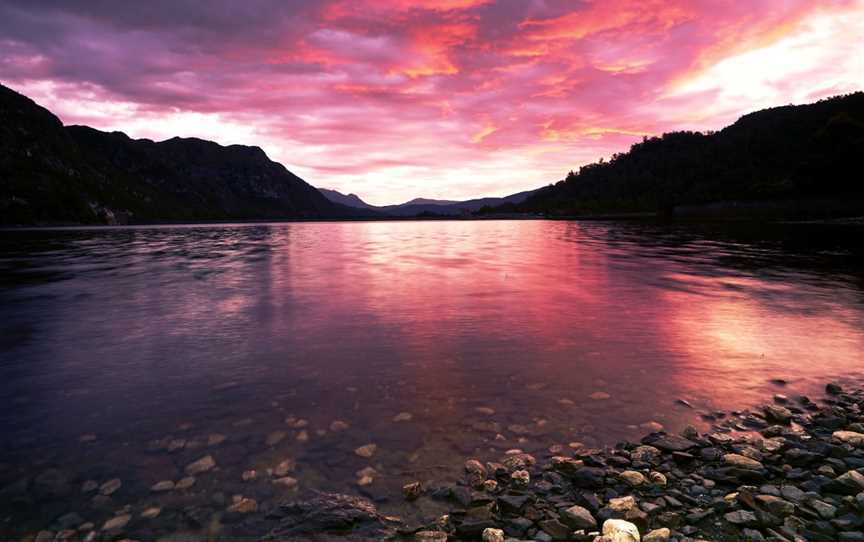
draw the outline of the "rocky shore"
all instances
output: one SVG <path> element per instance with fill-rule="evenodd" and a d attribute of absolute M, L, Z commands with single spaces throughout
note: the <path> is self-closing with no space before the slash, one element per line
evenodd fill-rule
<path fill-rule="evenodd" d="M 423 479 L 406 478 L 403 493 L 405 515 L 387 516 L 378 509 L 387 499 L 374 502 L 362 496 L 315 491 L 294 479 L 295 461 L 286 459 L 267 471 L 245 470 L 237 480 L 224 480 L 220 464 L 209 453 L 187 463 L 178 482 L 168 478 L 149 487 L 151 499 L 117 508 L 111 497 L 126 488 L 120 478 L 86 482 L 80 491 L 92 496 L 91 505 L 114 511 L 111 516 L 88 520 L 71 511 L 57 517 L 46 529 L 14 540 L 18 542 L 82 541 L 87 542 L 212 542 L 232 539 L 244 542 L 359 541 L 451 542 L 455 541 L 512 542 L 528 541 L 627 542 L 691 541 L 864 542 L 864 388 L 846 389 L 832 382 L 816 401 L 804 396 L 774 395 L 771 402 L 747 411 L 692 413 L 711 423 L 703 434 L 690 425 L 677 435 L 660 431 L 646 435 L 640 442 L 623 442 L 611 448 L 593 449 L 577 442 L 550 445 L 544 454 L 517 449 L 507 450 L 496 462 L 467 458 L 461 481 L 440 486 Z M 57 491 L 67 486 L 60 471 L 45 470 L 24 493 Z M 154 441 L 154 459 L 190 445 L 183 440 Z M 374 443 L 353 450 L 356 457 L 369 458 L 377 452 Z M 209 482 L 212 490 L 202 492 L 210 501 L 203 503 L 191 490 Z M 261 478 L 269 480 L 257 494 L 247 485 Z M 226 437 L 212 434 L 208 444 L 221 446 Z M 291 425 L 305 434 L 305 421 L 292 419 Z M 281 432 L 268 435 L 267 441 L 283 440 Z M 331 430 L 339 432 L 345 424 L 334 424 Z M 772 382 L 782 392 L 784 381 Z M 164 517 L 162 528 L 151 524 Z"/>
<path fill-rule="evenodd" d="M 690 426 L 678 435 L 659 432 L 646 435 L 640 442 L 623 443 L 606 450 L 556 446 L 549 450 L 553 457 L 545 462 L 514 449 L 494 464 L 471 459 L 465 463 L 465 484 L 422 492 L 415 486 L 406 486 L 406 499 L 422 494 L 454 502 L 451 512 L 431 524 L 398 531 L 397 536 L 419 542 L 481 540 L 485 542 L 550 541 L 638 542 L 683 541 L 784 541 L 851 542 L 864 541 L 864 389 L 846 390 L 833 383 L 826 385 L 826 396 L 818 404 L 805 396 L 790 398 L 777 393 L 772 402 L 752 411 L 708 414 L 715 419 L 710 431 L 702 435 Z"/>

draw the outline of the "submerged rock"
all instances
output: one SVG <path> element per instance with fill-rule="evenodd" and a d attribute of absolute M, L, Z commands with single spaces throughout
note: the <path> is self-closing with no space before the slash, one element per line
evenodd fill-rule
<path fill-rule="evenodd" d="M 372 443 L 359 447 L 354 450 L 354 453 L 359 456 L 365 458 L 370 458 L 374 455 L 377 450 L 377 445 Z"/>
<path fill-rule="evenodd" d="M 364 498 L 340 494 L 317 492 L 307 499 L 288 502 L 278 506 L 270 515 L 278 521 L 278 525 L 262 538 L 261 542 L 275 542 L 293 540 L 297 537 L 314 535 L 318 536 L 329 534 L 350 535 L 359 540 L 383 540 L 393 534 L 393 527 L 378 512 L 374 504 Z"/>
<path fill-rule="evenodd" d="M 186 466 L 185 471 L 188 475 L 193 476 L 212 470 L 216 466 L 216 462 L 211 455 L 207 455 Z"/>

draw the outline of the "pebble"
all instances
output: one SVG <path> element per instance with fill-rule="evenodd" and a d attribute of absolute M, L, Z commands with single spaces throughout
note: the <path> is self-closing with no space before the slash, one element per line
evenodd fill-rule
<path fill-rule="evenodd" d="M 504 531 L 500 529 L 492 528 L 485 528 L 482 533 L 482 542 L 504 542 L 505 538 Z"/>
<path fill-rule="evenodd" d="M 175 487 L 175 482 L 167 480 L 158 482 L 149 488 L 153 492 L 164 492 L 173 490 Z"/>
<path fill-rule="evenodd" d="M 340 432 L 349 429 L 350 425 L 348 422 L 341 420 L 335 420 L 329 426 L 331 431 L 336 432 Z"/>
<path fill-rule="evenodd" d="M 196 484 L 196 478 L 192 476 L 188 476 L 181 479 L 175 485 L 175 490 L 185 490 L 190 488 Z"/>
<path fill-rule="evenodd" d="M 186 466 L 185 471 L 188 475 L 193 476 L 212 470 L 216 466 L 216 462 L 211 455 L 207 455 Z"/>
<path fill-rule="evenodd" d="M 112 495 L 122 487 L 122 483 L 120 479 L 115 478 L 108 481 L 102 484 L 99 488 L 99 492 L 101 495 L 108 496 Z"/>
<path fill-rule="evenodd" d="M 414 416 L 410 413 L 406 412 L 400 412 L 393 418 L 393 422 L 407 422 L 412 420 Z"/>
<path fill-rule="evenodd" d="M 127 514 L 116 516 L 106 521 L 103 525 L 102 530 L 105 531 L 120 530 L 127 526 L 131 519 L 131 515 Z"/>
<path fill-rule="evenodd" d="M 593 400 L 607 400 L 611 398 L 611 395 L 605 392 L 601 391 L 597 391 L 589 395 L 589 397 Z"/>
<path fill-rule="evenodd" d="M 416 481 L 407 484 L 402 487 L 402 492 L 405 499 L 411 501 L 415 500 L 421 495 L 422 491 L 422 486 L 420 482 Z"/>
<path fill-rule="evenodd" d="M 148 507 L 141 513 L 141 517 L 145 519 L 153 519 L 157 517 L 161 514 L 161 508 L 157 507 Z"/>
<path fill-rule="evenodd" d="M 355 449 L 354 452 L 356 455 L 365 458 L 371 458 L 376 452 L 378 448 L 376 444 L 366 444 L 368 445 L 361 446 Z"/>
<path fill-rule="evenodd" d="M 274 484 L 287 489 L 293 489 L 298 486 L 298 482 L 295 478 L 286 476 L 273 480 L 273 484 Z"/>
<path fill-rule="evenodd" d="M 265 444 L 270 447 L 274 446 L 279 443 L 287 437 L 287 432 L 279 430 L 272 432 L 268 434 L 265 440 Z"/>
<path fill-rule="evenodd" d="M 227 508 L 227 512 L 242 514 L 248 514 L 257 512 L 258 508 L 258 504 L 256 500 L 249 498 L 241 497 L 239 500 Z"/>

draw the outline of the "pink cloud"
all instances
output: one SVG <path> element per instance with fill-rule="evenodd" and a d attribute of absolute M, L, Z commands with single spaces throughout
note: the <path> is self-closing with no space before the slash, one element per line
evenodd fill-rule
<path fill-rule="evenodd" d="M 864 6 L 857 0 L 765 2 L 566 0 L 292 0 L 212 1 L 204 9 L 190 0 L 151 0 L 146 9 L 120 3 L 7 1 L 0 5 L 0 80 L 56 111 L 68 123 L 81 123 L 157 139 L 184 135 L 258 145 L 313 184 L 357 193 L 375 203 L 393 203 L 418 196 L 458 198 L 505 194 L 552 183 L 577 166 L 624 150 L 644 135 L 673 130 L 718 128 L 749 110 L 859 89 L 864 78 L 858 36 L 864 34 Z"/>

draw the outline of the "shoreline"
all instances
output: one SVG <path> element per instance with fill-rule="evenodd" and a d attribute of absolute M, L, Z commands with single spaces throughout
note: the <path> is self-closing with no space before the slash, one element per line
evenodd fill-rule
<path fill-rule="evenodd" d="M 160 515 L 162 505 L 122 506 L 106 519 L 87 521 L 76 513 L 68 513 L 18 542 L 82 541 L 87 542 L 200 542 L 243 540 L 254 542 L 348 541 L 449 542 L 466 541 L 501 542 L 709 542 L 743 541 L 752 542 L 858 542 L 864 540 L 864 385 L 850 383 L 847 390 L 832 381 L 816 401 L 802 395 L 788 397 L 779 392 L 751 409 L 700 413 L 711 425 L 702 435 L 691 424 L 677 434 L 660 431 L 601 450 L 579 443 L 544 445 L 545 451 L 532 455 L 519 449 L 504 450 L 496 462 L 467 458 L 459 481 L 431 485 L 402 473 L 402 494 L 374 502 L 401 502 L 414 510 L 404 517 L 386 516 L 362 492 L 330 493 L 303 486 L 293 476 L 295 461 L 286 460 L 273 471 L 273 485 L 286 491 L 271 504 L 242 490 L 241 482 L 228 482 L 217 505 L 224 510 L 211 517 L 183 495 L 175 497 L 189 528 L 163 536 L 131 520 L 139 515 L 147 521 Z M 209 454 L 185 466 L 186 479 L 158 483 L 149 490 L 155 494 L 195 484 L 195 476 L 220 472 Z M 103 483 L 86 482 L 84 490 L 111 509 L 109 496 L 122 485 L 120 478 Z M 272 475 L 251 470 L 243 472 L 243 481 Z M 364 457 L 374 452 L 369 444 L 354 451 Z M 47 487 L 61 483 L 41 476 L 37 483 Z M 782 392 L 787 382 L 777 379 L 770 382 Z M 685 401 L 677 400 L 683 408 L 694 408 Z"/>
<path fill-rule="evenodd" d="M 799 226 L 824 226 L 857 227 L 864 226 L 864 216 L 859 216 L 806 220 L 793 220 L 773 218 L 713 218 L 665 217 L 655 214 L 622 214 L 555 216 L 539 216 L 530 215 L 510 216 L 506 215 L 462 217 L 458 216 L 386 217 L 248 219 L 193 221 L 165 221 L 139 222 L 123 224 L 73 223 L 55 223 L 0 225 L 0 231 L 92 230 L 186 226 L 192 227 L 203 226 L 254 225 L 304 223 L 407 222 L 429 222 L 452 221 L 468 222 L 477 221 L 619 221 L 689 225 L 698 224 L 765 224 Z"/>
<path fill-rule="evenodd" d="M 510 450 L 497 462 L 484 464 L 474 458 L 465 461 L 465 481 L 454 487 L 429 489 L 425 494 L 452 502 L 450 513 L 429 524 L 399 531 L 397 539 L 424 542 L 479 540 L 486 542 L 549 541 L 565 540 L 602 542 L 667 541 L 829 541 L 856 542 L 864 539 L 864 389 L 845 390 L 831 382 L 819 404 L 804 396 L 792 398 L 779 394 L 755 410 L 718 414 L 710 432 L 701 435 L 690 425 L 678 435 L 659 432 L 646 435 L 640 442 L 620 443 L 611 449 L 595 450 L 579 447 L 549 449 L 554 456 L 544 464 L 520 450 Z M 406 498 L 415 498 L 416 487 L 407 485 Z"/>

